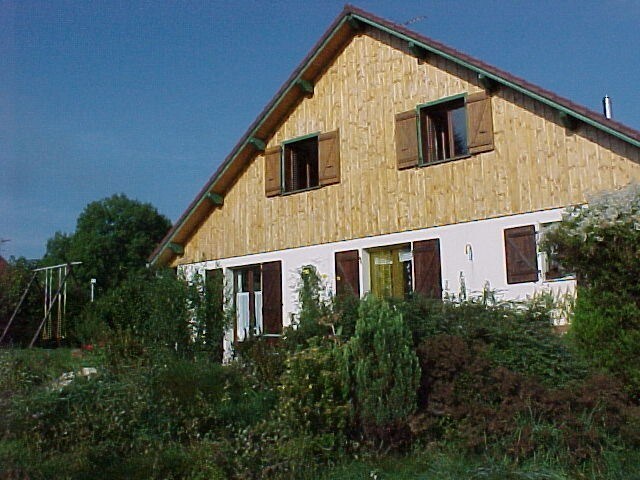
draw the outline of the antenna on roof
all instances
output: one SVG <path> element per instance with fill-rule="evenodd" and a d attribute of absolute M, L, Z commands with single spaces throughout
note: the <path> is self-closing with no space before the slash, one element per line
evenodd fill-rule
<path fill-rule="evenodd" d="M 404 24 L 401 25 L 407 26 L 417 23 L 427 18 L 427 16 L 425 15 L 421 15 L 414 17 L 402 23 Z"/>
<path fill-rule="evenodd" d="M 612 118 L 612 107 L 611 98 L 607 95 L 605 95 L 602 101 L 603 105 L 603 113 L 605 117 L 605 118 L 610 119 Z"/>

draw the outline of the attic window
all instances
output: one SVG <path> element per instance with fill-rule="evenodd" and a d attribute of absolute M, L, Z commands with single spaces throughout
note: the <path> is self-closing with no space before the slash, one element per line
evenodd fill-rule
<path fill-rule="evenodd" d="M 285 193 L 309 189 L 319 186 L 318 149 L 318 136 L 312 136 L 312 137 L 285 144 L 284 149 L 284 181 L 283 190 Z"/>
<path fill-rule="evenodd" d="M 420 109 L 420 118 L 423 159 L 424 163 L 431 163 L 468 155 L 467 138 L 466 110 L 463 97 Z"/>

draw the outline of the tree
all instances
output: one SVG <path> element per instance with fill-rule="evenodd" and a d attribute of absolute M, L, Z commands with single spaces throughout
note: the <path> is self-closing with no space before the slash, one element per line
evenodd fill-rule
<path fill-rule="evenodd" d="M 555 254 L 565 268 L 576 273 L 579 289 L 571 326 L 570 337 L 592 363 L 617 375 L 625 381 L 628 390 L 640 401 L 640 185 L 634 184 L 617 191 L 605 193 L 589 200 L 589 205 L 570 208 L 560 224 L 549 232 L 546 239 L 546 248 L 549 254 Z"/>
<path fill-rule="evenodd" d="M 129 199 L 123 193 L 88 204 L 78 218 L 75 232 L 71 234 L 57 232 L 47 243 L 47 249 L 43 262 L 49 265 L 74 261 L 84 262 L 75 271 L 75 278 L 83 284 L 88 284 L 91 278 L 96 278 L 99 289 L 108 289 L 117 285 L 131 274 L 145 267 L 148 256 L 170 227 L 170 221 L 162 215 L 151 204 Z"/>

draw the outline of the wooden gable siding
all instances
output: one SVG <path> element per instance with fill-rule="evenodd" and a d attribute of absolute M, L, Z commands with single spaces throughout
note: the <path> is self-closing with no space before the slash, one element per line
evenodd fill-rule
<path fill-rule="evenodd" d="M 394 134 L 395 115 L 426 102 L 457 94 L 481 91 L 474 76 L 467 70 L 440 57 L 432 57 L 423 63 L 407 53 L 405 45 L 381 32 L 375 31 L 354 38 L 316 82 L 314 95 L 303 100 L 284 122 L 268 143 L 268 148 L 308 133 L 340 130 L 341 180 L 338 184 L 295 194 L 266 198 L 264 187 L 264 156 L 259 156 L 249 164 L 226 194 L 224 207 L 213 210 L 186 243 L 184 256 L 174 259 L 174 265 L 283 249 L 540 210 L 584 202 L 586 193 L 622 186 L 640 177 L 639 150 L 602 132 L 583 125 L 574 133 L 568 132 L 560 123 L 554 110 L 516 92 L 502 87 L 492 98 L 495 150 L 464 159 L 420 168 L 397 170 Z"/>

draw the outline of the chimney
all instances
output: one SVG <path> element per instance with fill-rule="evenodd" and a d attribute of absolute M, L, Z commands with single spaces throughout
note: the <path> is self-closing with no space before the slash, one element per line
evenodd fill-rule
<path fill-rule="evenodd" d="M 604 116 L 608 119 L 612 119 L 612 105 L 610 97 L 607 95 L 605 95 L 602 101 L 603 105 L 603 112 Z"/>

